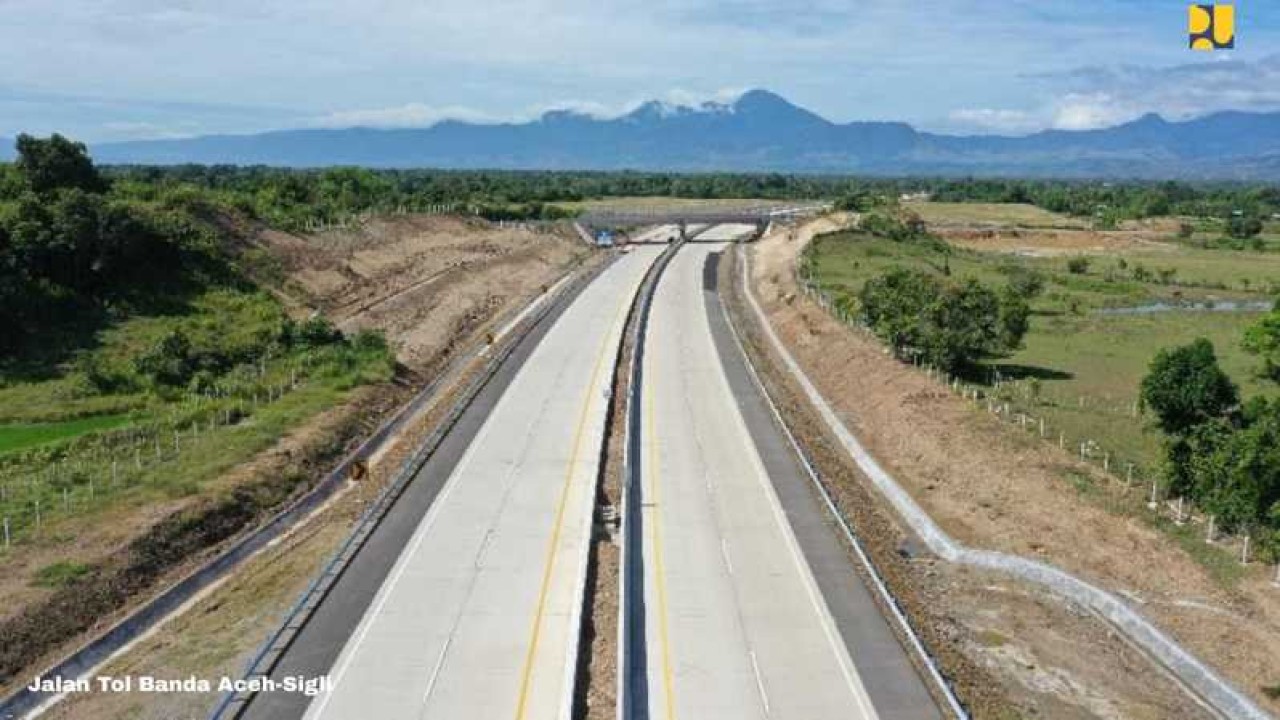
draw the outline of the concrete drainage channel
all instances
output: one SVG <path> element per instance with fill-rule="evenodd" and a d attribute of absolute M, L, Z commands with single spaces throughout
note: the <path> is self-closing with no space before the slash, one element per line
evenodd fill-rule
<path fill-rule="evenodd" d="M 898 483 L 879 464 L 852 434 L 821 395 L 777 335 L 756 298 L 750 282 L 749 257 L 743 252 L 739 280 L 742 292 L 769 344 L 791 377 L 802 389 L 805 397 L 859 468 L 933 553 L 946 561 L 999 571 L 1039 585 L 1089 610 L 1106 621 L 1126 638 L 1167 670 L 1199 702 L 1223 717 L 1235 720 L 1271 720 L 1271 716 L 1116 596 L 1051 565 L 1004 553 L 968 548 L 947 535 Z"/>
<path fill-rule="evenodd" d="M 284 536 L 327 502 L 342 487 L 355 463 L 365 461 L 380 449 L 385 441 L 409 422 L 472 362 L 493 349 L 482 343 L 449 363 L 443 372 L 379 427 L 335 467 L 313 488 L 256 530 L 241 538 L 199 568 L 155 595 L 107 630 L 41 673 L 46 678 L 76 679 L 86 676 L 144 634 L 163 622 L 201 593 L 223 579 L 258 552 Z M 544 293 L 524 307 L 511 311 L 511 320 L 500 334 L 511 337 L 490 363 L 502 356 L 566 294 L 575 292 L 604 268 L 604 264 L 572 282 L 576 270 L 567 273 Z M 60 697 L 54 693 L 31 692 L 24 687 L 0 701 L 0 718 L 17 718 L 53 704 Z M 301 600 L 291 615 L 302 606 Z"/>

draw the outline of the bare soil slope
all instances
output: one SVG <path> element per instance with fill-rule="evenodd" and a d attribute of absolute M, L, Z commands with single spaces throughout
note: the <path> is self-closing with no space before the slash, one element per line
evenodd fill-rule
<path fill-rule="evenodd" d="M 754 248 L 753 283 L 775 327 L 827 399 L 868 448 L 949 533 L 968 544 L 1041 558 L 1131 599 L 1139 609 L 1271 711 L 1280 713 L 1280 702 L 1262 691 L 1280 682 L 1280 591 L 1271 584 L 1268 568 L 1255 567 L 1236 588 L 1224 588 L 1171 540 L 1137 520 L 1115 514 L 1078 492 L 1065 478 L 1067 472 L 1092 472 L 1055 447 L 1033 440 L 987 417 L 918 372 L 893 360 L 874 339 L 842 326 L 799 293 L 791 270 L 798 254 L 814 233 L 837 229 L 840 220 L 824 219 L 798 230 L 779 229 Z M 941 574 L 928 573 L 922 579 L 944 619 L 966 632 L 961 639 L 983 664 L 995 669 L 1028 707 L 1053 717 L 1188 717 L 1198 712 L 1190 701 L 1154 687 L 1160 675 L 1140 666 L 1107 627 L 1083 617 L 1057 600 L 1000 578 L 981 578 L 940 565 Z"/>
<path fill-rule="evenodd" d="M 259 242 L 281 260 L 286 277 L 282 289 L 301 305 L 322 311 L 345 331 L 373 328 L 384 330 L 404 364 L 418 371 L 445 356 L 459 337 L 481 325 L 519 298 L 531 297 L 589 250 L 568 228 L 536 229 L 506 226 L 451 216 L 393 216 L 373 219 L 353 228 L 328 230 L 305 238 L 271 230 L 260 233 Z"/>

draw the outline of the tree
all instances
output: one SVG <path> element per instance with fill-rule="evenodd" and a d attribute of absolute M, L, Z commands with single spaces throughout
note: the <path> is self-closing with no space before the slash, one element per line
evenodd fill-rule
<path fill-rule="evenodd" d="M 921 271 L 898 268 L 865 284 L 859 296 L 863 321 L 900 356 L 913 356 L 945 370 L 952 371 L 985 355 L 1005 352 L 1019 345 L 1026 331 L 1029 312 L 1025 302 L 1009 293 L 1003 298 L 973 278 L 958 283 L 945 280 Z"/>
<path fill-rule="evenodd" d="M 1231 238 L 1245 239 L 1257 236 L 1263 230 L 1263 223 L 1257 215 L 1251 214 L 1232 214 L 1227 221 L 1227 233 Z"/>
<path fill-rule="evenodd" d="M 1248 329 L 1245 334 L 1243 345 L 1246 350 L 1261 357 L 1263 361 L 1263 374 L 1276 382 L 1280 382 L 1280 300 L 1278 300 L 1270 313 Z"/>
<path fill-rule="evenodd" d="M 18 155 L 16 166 L 28 185 L 34 192 L 43 194 L 60 188 L 74 188 L 93 193 L 101 193 L 106 186 L 93 164 L 83 143 L 73 142 L 58 134 L 54 134 L 47 139 L 41 139 L 22 133 L 15 142 Z"/>
<path fill-rule="evenodd" d="M 1230 529 L 1265 521 L 1280 499 L 1280 403 L 1257 400 L 1247 405 L 1243 413 L 1242 426 L 1238 428 L 1222 419 L 1207 422 L 1194 428 L 1186 441 L 1184 487 L 1173 488 L 1189 495 L 1204 511 L 1214 515 L 1223 528 Z"/>
<path fill-rule="evenodd" d="M 1229 417 L 1239 404 L 1238 389 L 1218 364 L 1214 347 L 1208 339 L 1200 338 L 1188 345 L 1159 351 L 1151 364 L 1148 374 L 1141 382 L 1140 394 L 1142 405 L 1155 411 L 1158 426 L 1165 432 L 1176 437 L 1185 437 L 1193 427 L 1209 421 Z"/>
<path fill-rule="evenodd" d="M 148 351 L 134 358 L 133 364 L 136 372 L 148 378 L 157 385 L 178 386 L 186 384 L 195 368 L 195 362 L 190 341 L 181 330 L 174 330 L 167 333 Z"/>
<path fill-rule="evenodd" d="M 999 321 L 999 302 L 994 293 L 976 280 L 971 278 L 961 283 L 945 285 L 941 294 L 929 306 L 923 319 L 924 329 L 923 335 L 925 358 L 928 362 L 945 370 L 952 371 L 986 354 L 1002 350 Z"/>
<path fill-rule="evenodd" d="M 999 297 L 998 316 L 999 343 L 1003 351 L 1008 352 L 1021 348 L 1026 334 L 1030 327 L 1030 315 L 1031 311 L 1024 294 L 1010 285 L 1001 292 Z"/>
<path fill-rule="evenodd" d="M 897 352 L 921 343 L 920 320 L 931 303 L 935 303 L 940 291 L 938 280 L 926 273 L 898 268 L 882 276 L 868 281 L 864 286 L 859 296 L 864 322 Z"/>

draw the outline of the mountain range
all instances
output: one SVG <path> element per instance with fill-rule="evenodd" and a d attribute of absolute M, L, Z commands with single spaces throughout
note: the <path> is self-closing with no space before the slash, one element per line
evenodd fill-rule
<path fill-rule="evenodd" d="M 650 101 L 621 116 L 605 119 L 566 110 L 551 111 L 529 122 L 489 124 L 447 120 L 425 128 L 389 129 L 362 128 L 285 130 L 245 135 L 214 135 L 190 138 L 103 143 L 90 148 L 97 162 L 154 164 L 223 163 L 306 167 L 344 165 L 486 169 L 757 171 L 898 175 L 1025 176 L 1280 180 L 1280 113 L 1221 112 L 1182 122 L 1169 122 L 1154 113 L 1115 127 L 1080 131 L 1050 130 L 1017 137 L 983 135 L 959 136 L 922 132 L 903 122 L 831 122 L 766 90 L 751 90 L 730 103 L 706 103 L 693 107 Z"/>

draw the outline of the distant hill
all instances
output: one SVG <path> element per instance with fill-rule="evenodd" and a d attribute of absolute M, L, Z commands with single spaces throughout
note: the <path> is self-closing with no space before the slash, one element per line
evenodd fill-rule
<path fill-rule="evenodd" d="M 97 161 L 109 163 L 223 163 L 298 166 L 359 165 L 381 167 L 715 171 L 778 171 L 888 175 L 917 174 L 1280 180 L 1280 113 L 1223 112 L 1184 122 L 1169 122 L 1154 114 L 1115 127 L 1084 131 L 1049 130 L 1022 137 L 945 135 L 921 132 L 900 121 L 833 123 L 770 92 L 754 89 L 731 103 L 705 103 L 694 108 L 649 101 L 624 116 L 602 119 L 569 111 L 552 111 L 531 122 L 490 124 L 445 121 L 423 129 L 297 129 L 249 135 L 221 135 L 181 139 L 104 143 L 91 148 Z"/>

